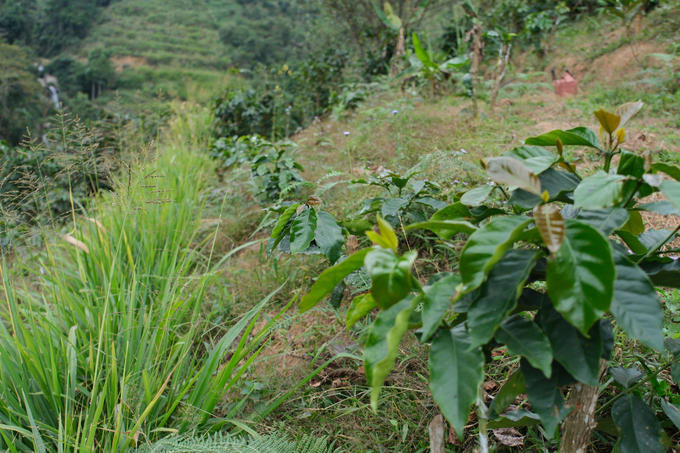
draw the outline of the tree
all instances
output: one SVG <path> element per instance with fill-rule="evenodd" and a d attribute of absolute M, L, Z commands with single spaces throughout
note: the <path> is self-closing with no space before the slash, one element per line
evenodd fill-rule
<path fill-rule="evenodd" d="M 35 75 L 29 71 L 30 61 L 27 53 L 18 46 L 0 43 L 0 139 L 6 140 L 12 144 L 17 144 L 26 133 L 26 128 L 31 127 L 40 115 L 41 89 Z"/>
<path fill-rule="evenodd" d="M 101 94 L 103 88 L 109 85 L 114 76 L 114 68 L 109 58 L 109 53 L 103 49 L 99 48 L 92 51 L 88 57 L 88 63 L 81 75 L 84 90 L 90 89 L 91 95 L 91 100 L 94 100 L 97 96 Z"/>
<path fill-rule="evenodd" d="M 0 38 L 5 38 L 10 45 L 16 42 L 21 42 L 28 45 L 32 43 L 35 25 L 35 11 L 37 11 L 37 5 L 35 0 L 0 0 Z"/>

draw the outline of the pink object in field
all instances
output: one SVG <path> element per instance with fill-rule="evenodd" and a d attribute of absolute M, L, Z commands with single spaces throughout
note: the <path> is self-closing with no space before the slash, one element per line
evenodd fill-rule
<path fill-rule="evenodd" d="M 556 79 L 553 69 L 553 83 L 555 94 L 559 97 L 565 97 L 569 96 L 576 95 L 578 90 L 578 82 L 571 74 L 568 70 L 567 70 L 565 75 L 560 79 Z"/>

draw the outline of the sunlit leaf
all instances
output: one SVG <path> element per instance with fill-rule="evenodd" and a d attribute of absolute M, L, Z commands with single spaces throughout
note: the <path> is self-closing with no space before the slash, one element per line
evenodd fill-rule
<path fill-rule="evenodd" d="M 600 108 L 600 110 L 593 112 L 595 116 L 598 120 L 603 129 L 609 134 L 613 134 L 618 128 L 621 122 L 621 118 L 619 115 L 608 112 Z"/>
<path fill-rule="evenodd" d="M 477 227 L 466 221 L 433 221 L 429 221 L 413 224 L 405 227 L 405 230 L 420 229 L 428 229 L 444 240 L 448 240 L 459 233 L 471 234 L 478 229 Z"/>
<path fill-rule="evenodd" d="M 497 183 L 519 188 L 529 192 L 540 196 L 541 192 L 541 185 L 538 177 L 532 172 L 520 161 L 516 159 L 508 157 L 497 157 L 495 158 L 490 158 L 486 160 L 487 168 L 486 168 L 488 176 Z"/>
<path fill-rule="evenodd" d="M 274 229 L 273 229 L 271 237 L 274 238 L 278 238 L 283 232 L 287 225 L 289 221 L 296 212 L 298 207 L 302 205 L 298 203 L 290 206 L 280 216 Z"/>
<path fill-rule="evenodd" d="M 300 311 L 304 312 L 312 308 L 326 296 L 332 292 L 339 282 L 352 272 L 362 267 L 364 263 L 364 257 L 372 250 L 368 248 L 356 252 L 343 261 L 327 269 L 320 274 L 310 291 L 300 302 Z"/>
<path fill-rule="evenodd" d="M 471 339 L 465 328 L 464 323 L 450 330 L 440 329 L 434 338 L 429 352 L 430 386 L 433 398 L 440 408 L 445 417 L 453 427 L 458 436 L 462 440 L 472 404 L 476 401 L 479 386 L 484 380 L 483 368 L 484 364 L 484 356 L 480 347 L 470 349 Z"/>
<path fill-rule="evenodd" d="M 617 108 L 616 113 L 621 119 L 618 128 L 624 128 L 631 119 L 640 111 L 644 104 L 642 101 L 637 101 L 623 104 Z"/>
<path fill-rule="evenodd" d="M 410 269 L 417 256 L 417 252 L 414 251 L 406 253 L 401 257 L 390 249 L 376 248 L 366 255 L 365 264 L 367 270 L 371 278 L 372 283 L 371 292 L 376 303 L 384 310 L 390 307 L 405 298 L 411 291 L 413 287 L 413 278 Z"/>
<path fill-rule="evenodd" d="M 609 309 L 613 295 L 613 289 L 616 272 L 611 254 L 611 246 L 601 232 L 586 223 L 576 220 L 566 220 L 566 232 L 563 244 L 559 250 L 548 262 L 546 274 L 547 291 L 557 310 L 574 326 L 585 334 L 596 321 Z"/>
<path fill-rule="evenodd" d="M 349 330 L 354 324 L 360 320 L 378 306 L 370 293 L 365 294 L 355 297 L 352 301 L 346 315 L 346 326 Z"/>
<path fill-rule="evenodd" d="M 592 130 L 584 127 L 578 127 L 567 131 L 555 130 L 536 137 L 532 137 L 525 140 L 525 145 L 546 146 L 556 146 L 556 141 L 559 139 L 564 146 L 586 146 L 600 149 L 597 136 Z"/>
<path fill-rule="evenodd" d="M 370 328 L 364 352 L 364 366 L 367 380 L 371 388 L 371 405 L 374 411 L 377 411 L 378 401 L 381 389 L 385 380 L 394 367 L 400 341 L 408 329 L 408 320 L 421 299 L 412 297 L 402 300 L 388 309 L 381 311 Z"/>
<path fill-rule="evenodd" d="M 564 236 L 565 223 L 560 212 L 559 206 L 555 205 L 539 205 L 534 208 L 534 216 L 536 225 L 546 246 L 551 253 L 556 253 L 561 246 Z"/>
<path fill-rule="evenodd" d="M 604 172 L 599 172 L 594 175 L 584 179 L 574 190 L 574 207 L 578 208 L 595 209 L 600 209 L 610 207 L 620 203 L 623 199 L 623 181 L 627 176 L 608 174 Z"/>
<path fill-rule="evenodd" d="M 465 205 L 470 206 L 478 206 L 486 200 L 495 187 L 490 185 L 483 185 L 468 191 L 461 197 L 460 202 Z"/>

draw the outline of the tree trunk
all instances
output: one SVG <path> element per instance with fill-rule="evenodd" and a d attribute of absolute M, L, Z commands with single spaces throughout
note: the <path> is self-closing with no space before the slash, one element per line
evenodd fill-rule
<path fill-rule="evenodd" d="M 480 24 L 477 24 L 467 33 L 466 40 L 471 40 L 470 52 L 471 54 L 471 67 L 470 71 L 472 88 L 471 90 L 472 94 L 474 117 L 478 119 L 478 107 L 476 90 L 477 82 L 477 74 L 480 61 L 483 55 L 482 28 Z"/>
<path fill-rule="evenodd" d="M 491 96 L 490 103 L 490 111 L 493 116 L 496 101 L 500 86 L 505 74 L 506 69 L 509 58 L 510 52 L 513 44 L 507 44 L 502 47 L 500 56 L 499 61 L 499 69 L 498 73 Z"/>
<path fill-rule="evenodd" d="M 560 453 L 586 453 L 588 449 L 592 432 L 596 425 L 595 412 L 599 387 L 578 383 L 572 387 L 569 399 L 569 404 L 576 408 L 565 420 L 562 427 L 563 434 L 560 449 Z M 600 375 L 601 377 L 606 369 L 606 361 L 601 358 L 600 369 Z"/>
<path fill-rule="evenodd" d="M 399 35 L 396 47 L 391 60 L 390 73 L 390 77 L 394 77 L 399 74 L 399 69 L 398 61 L 405 53 L 405 48 L 404 27 L 401 27 L 399 31 Z"/>
<path fill-rule="evenodd" d="M 91 86 L 91 101 L 94 101 L 95 97 L 95 83 L 96 82 L 92 81 Z"/>
<path fill-rule="evenodd" d="M 431 453 L 446 453 L 445 446 L 445 441 L 446 437 L 445 435 L 446 429 L 445 431 L 446 426 L 443 415 L 439 414 L 432 421 L 429 426 L 430 450 Z"/>

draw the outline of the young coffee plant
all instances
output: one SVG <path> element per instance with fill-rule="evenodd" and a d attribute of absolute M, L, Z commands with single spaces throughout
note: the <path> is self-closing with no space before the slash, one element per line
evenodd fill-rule
<path fill-rule="evenodd" d="M 251 176 L 257 185 L 257 196 L 264 201 L 276 201 L 289 193 L 299 194 L 301 188 L 305 181 L 298 171 L 305 171 L 301 164 L 296 161 L 293 154 L 296 145 L 292 142 L 288 141 L 274 143 L 262 140 L 258 145 L 260 152 L 253 159 L 251 169 Z"/>
<path fill-rule="evenodd" d="M 591 389 L 597 397 L 603 363 L 611 358 L 614 342 L 612 321 L 648 353 L 656 354 L 656 362 L 642 362 L 648 376 L 621 368 L 610 370 L 620 389 L 598 408 L 598 426 L 607 426 L 620 452 L 664 452 L 670 440 L 662 427 L 680 426 L 678 396 L 657 383 L 659 374 L 677 365 L 680 341 L 670 339 L 664 344 L 662 307 L 654 286 L 680 288 L 680 262 L 667 255 L 677 250 L 663 248 L 677 236 L 680 225 L 671 231 L 644 228 L 641 210 L 667 216 L 680 214 L 680 167 L 654 162 L 649 150 L 640 155 L 625 149 L 627 123 L 642 107 L 641 101 L 620 106 L 615 112 L 594 112 L 601 125 L 599 134 L 585 127 L 554 131 L 527 139 L 524 146 L 482 162 L 493 183 L 434 214 L 429 221 L 408 225 L 405 230 L 425 228 L 446 240 L 456 235 L 470 235 L 459 257 L 458 271 L 434 274 L 424 286 L 412 269 L 418 254 L 416 250 L 402 251 L 392 224 L 378 215 L 379 232 L 365 231 L 374 246 L 357 251 L 322 273 L 300 305 L 301 311 L 310 310 L 351 273 L 364 267 L 371 280 L 370 292 L 354 299 L 346 314 L 348 328 L 375 309 L 380 309 L 368 332 L 364 353 L 364 369 L 372 390 L 371 401 L 374 411 L 379 408 L 381 388 L 395 364 L 401 339 L 411 329 L 429 349 L 430 389 L 435 400 L 461 440 L 473 406 L 477 414 L 481 450 L 488 451 L 487 429 L 541 424 L 545 438 L 561 438 L 561 452 L 584 451 L 594 426 L 596 405 L 578 400 L 579 389 Z M 484 371 L 494 352 L 518 358 L 520 364 L 487 408 L 484 400 Z M 583 179 L 562 151 L 567 146 L 590 147 L 603 157 L 603 169 Z M 507 201 L 476 215 L 464 204 L 472 199 L 478 203 L 495 190 Z M 532 410 L 510 408 L 519 393 L 526 393 Z M 661 191 L 668 201 L 640 204 L 640 199 Z M 642 400 L 641 388 L 649 382 L 655 390 Z M 569 401 L 565 401 L 565 389 L 571 386 Z M 562 424 L 568 417 L 582 422 Z"/>

